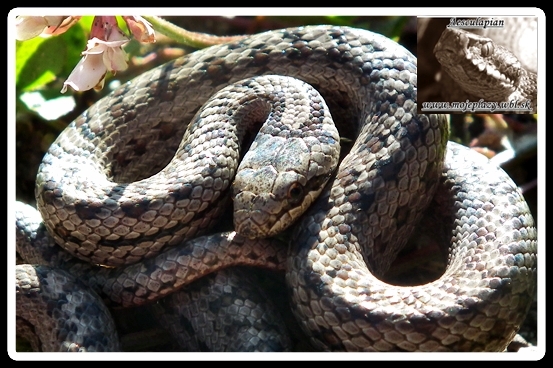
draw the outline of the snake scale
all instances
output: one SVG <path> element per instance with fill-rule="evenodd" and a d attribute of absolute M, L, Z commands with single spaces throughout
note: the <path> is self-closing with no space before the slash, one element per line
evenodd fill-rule
<path fill-rule="evenodd" d="M 27 217 L 28 206 L 18 206 L 18 253 L 25 263 L 47 263 L 85 281 L 110 308 L 165 302 L 167 309 L 177 309 L 182 301 L 164 302 L 174 290 L 217 270 L 238 264 L 285 271 L 293 312 L 313 349 L 327 351 L 503 351 L 519 329 L 532 301 L 536 283 L 536 228 L 523 196 L 508 175 L 481 156 L 448 140 L 447 116 L 417 114 L 417 60 L 408 50 L 382 35 L 354 28 L 329 26 L 307 26 L 260 33 L 232 43 L 210 47 L 175 60 L 143 74 L 96 103 L 72 123 L 49 148 L 37 176 L 36 193 L 39 212 Z M 426 285 L 394 286 L 379 279 L 414 231 L 424 228 L 448 245 L 448 265 L 442 276 Z M 281 87 L 256 88 L 267 79 L 282 80 L 274 75 L 294 77 L 314 87 L 323 97 L 309 90 L 274 99 Z M 234 216 L 237 231 L 208 235 L 210 226 L 219 219 L 231 193 L 234 197 L 235 214 L 250 211 L 248 215 Z M 333 129 L 326 131 L 329 110 L 341 135 L 356 139 L 332 176 L 338 139 Z M 281 231 L 280 212 L 287 222 L 300 217 L 288 231 L 290 244 L 283 246 L 266 227 Z M 251 129 L 264 119 L 275 121 L 254 138 Z M 264 337 L 274 321 L 267 317 L 265 325 L 251 324 L 249 332 L 258 327 Z M 57 294 L 49 305 L 70 304 L 71 298 Z M 239 156 L 244 156 L 246 174 L 234 174 Z M 18 309 L 28 303 L 18 284 Z M 254 153 L 235 153 L 235 149 L 250 145 Z M 87 350 L 83 339 L 68 345 Z M 240 108 L 251 104 L 263 112 Z M 287 349 L 273 341 L 265 346 Z M 297 152 L 311 151 L 308 160 Z M 256 173 L 256 161 L 265 165 Z"/>

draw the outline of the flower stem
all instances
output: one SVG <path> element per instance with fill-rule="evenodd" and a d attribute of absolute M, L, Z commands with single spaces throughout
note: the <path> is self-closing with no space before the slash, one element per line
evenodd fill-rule
<path fill-rule="evenodd" d="M 141 16 L 152 24 L 153 28 L 160 33 L 180 43 L 196 48 L 202 48 L 218 44 L 229 42 L 237 41 L 244 38 L 246 36 L 219 36 L 203 33 L 188 31 L 173 24 L 157 16 Z"/>

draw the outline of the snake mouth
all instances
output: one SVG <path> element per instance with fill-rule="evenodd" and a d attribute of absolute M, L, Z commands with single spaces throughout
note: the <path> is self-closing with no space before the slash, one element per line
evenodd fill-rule
<path fill-rule="evenodd" d="M 234 202 L 235 206 L 233 215 L 234 219 L 234 227 L 237 233 L 251 239 L 267 238 L 280 233 L 290 226 L 304 211 L 304 207 L 289 206 L 287 200 L 280 200 L 270 193 L 257 194 L 247 191 L 243 191 L 235 195 Z"/>
<path fill-rule="evenodd" d="M 269 236 L 264 229 L 263 224 L 259 224 L 254 221 L 252 217 L 260 217 L 258 216 L 253 216 L 247 213 L 235 213 L 233 216 L 242 218 L 242 221 L 239 222 L 239 225 L 235 224 L 235 229 L 238 234 L 250 239 L 265 238 Z"/>

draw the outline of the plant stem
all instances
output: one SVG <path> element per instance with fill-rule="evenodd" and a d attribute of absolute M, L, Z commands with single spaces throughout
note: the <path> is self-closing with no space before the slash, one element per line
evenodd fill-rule
<path fill-rule="evenodd" d="M 188 31 L 173 24 L 157 16 L 141 16 L 152 24 L 153 28 L 158 32 L 178 42 L 194 48 L 202 48 L 218 44 L 229 42 L 237 41 L 244 38 L 246 36 L 219 36 L 203 33 Z"/>

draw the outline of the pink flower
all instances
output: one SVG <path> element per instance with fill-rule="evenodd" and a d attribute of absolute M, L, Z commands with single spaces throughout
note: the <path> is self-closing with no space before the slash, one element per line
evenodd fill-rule
<path fill-rule="evenodd" d="M 134 38 L 140 42 L 147 43 L 151 43 L 155 42 L 155 33 L 153 28 L 151 24 L 143 18 L 139 16 L 122 16 L 126 23 Z"/>
<path fill-rule="evenodd" d="M 64 84 L 61 93 L 66 93 L 68 86 L 78 91 L 103 88 L 105 77 L 108 70 L 113 73 L 127 69 L 126 55 L 122 47 L 130 40 L 119 27 L 115 16 L 95 16 L 86 50 L 82 52 L 83 57 L 73 70 Z M 26 40 L 41 35 L 56 35 L 64 32 L 81 18 L 80 16 L 19 16 L 16 20 L 16 34 L 18 40 Z M 139 42 L 155 42 L 155 33 L 151 24 L 140 16 L 122 16 L 129 30 Z"/>
<path fill-rule="evenodd" d="M 101 16 L 97 16 L 94 20 L 91 32 L 91 39 L 88 39 L 87 48 L 82 54 L 84 56 L 77 65 L 64 83 L 61 93 L 65 93 L 68 85 L 76 91 L 82 91 L 92 89 L 99 89 L 103 88 L 105 77 L 108 70 L 113 74 L 117 71 L 124 71 L 127 67 L 126 55 L 122 48 L 129 40 L 125 34 L 117 25 L 115 17 Z"/>
<path fill-rule="evenodd" d="M 58 35 L 65 32 L 81 18 L 80 16 L 18 16 L 16 19 L 16 39 L 21 41 L 28 40 L 40 35 Z"/>

